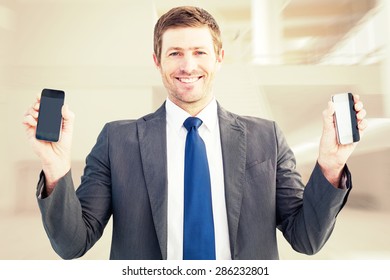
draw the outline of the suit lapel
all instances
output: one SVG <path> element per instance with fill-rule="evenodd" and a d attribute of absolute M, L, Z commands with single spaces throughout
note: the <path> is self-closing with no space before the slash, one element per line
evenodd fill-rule
<path fill-rule="evenodd" d="M 159 241 L 160 248 L 163 259 L 167 259 L 167 166 L 166 123 L 166 118 L 165 103 L 154 113 L 146 116 L 138 121 L 137 121 L 139 136 L 139 142 L 143 168 L 146 184 L 149 196 L 152 214 L 157 236 Z"/>
<path fill-rule="evenodd" d="M 235 255 L 235 248 L 242 201 L 244 181 L 245 179 L 246 151 L 246 129 L 244 124 L 238 120 L 236 116 L 226 111 L 218 105 L 218 111 L 220 131 L 223 162 L 225 191 L 227 212 L 231 253 L 233 260 Z"/>

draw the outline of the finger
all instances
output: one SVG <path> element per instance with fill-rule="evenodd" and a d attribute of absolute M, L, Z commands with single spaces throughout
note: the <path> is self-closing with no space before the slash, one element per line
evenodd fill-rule
<path fill-rule="evenodd" d="M 353 95 L 354 103 L 356 103 L 360 100 L 360 96 L 356 94 L 357 95 Z"/>
<path fill-rule="evenodd" d="M 37 103 L 34 103 L 32 108 L 37 111 L 39 111 L 40 107 L 40 102 L 35 102 Z"/>
<path fill-rule="evenodd" d="M 31 107 L 27 110 L 26 114 L 27 115 L 25 116 L 30 115 L 34 118 L 37 119 L 39 114 L 39 112 L 33 108 Z"/>
<path fill-rule="evenodd" d="M 365 119 L 361 120 L 358 124 L 358 128 L 362 130 L 366 129 L 368 126 L 368 121 Z"/>
<path fill-rule="evenodd" d="M 354 104 L 354 107 L 355 111 L 359 112 L 359 111 L 363 109 L 364 106 L 362 102 L 360 101 L 358 101 L 358 102 Z"/>
<path fill-rule="evenodd" d="M 364 132 L 368 126 L 368 121 L 366 119 L 362 120 L 360 123 L 359 121 L 358 127 L 360 135 L 361 136 L 363 136 Z"/>
<path fill-rule="evenodd" d="M 38 100 L 38 97 L 37 100 L 31 105 L 32 106 L 28 108 L 25 114 L 25 115 L 30 114 L 28 113 L 32 110 L 29 109 L 32 109 L 36 111 L 39 111 L 40 105 L 40 100 Z"/>
<path fill-rule="evenodd" d="M 32 114 L 33 112 L 35 116 L 35 113 L 39 113 L 37 111 L 32 108 L 34 107 L 29 107 L 25 112 L 23 116 L 33 115 Z"/>
<path fill-rule="evenodd" d="M 30 115 L 26 115 L 23 119 L 23 124 L 28 127 L 36 127 L 37 125 L 37 120 Z"/>
<path fill-rule="evenodd" d="M 359 121 L 363 120 L 366 116 L 367 113 L 365 109 L 363 109 L 359 111 L 356 115 L 356 116 L 358 120 Z"/>
<path fill-rule="evenodd" d="M 39 106 L 41 99 L 41 94 L 37 94 L 35 100 L 34 105 L 35 107 L 38 103 Z"/>

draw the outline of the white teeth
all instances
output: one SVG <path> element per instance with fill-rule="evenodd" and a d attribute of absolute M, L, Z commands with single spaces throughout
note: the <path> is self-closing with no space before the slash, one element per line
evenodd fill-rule
<path fill-rule="evenodd" d="M 200 77 L 196 77 L 192 78 L 178 78 L 180 82 L 187 83 L 191 83 L 196 82 L 199 78 Z"/>

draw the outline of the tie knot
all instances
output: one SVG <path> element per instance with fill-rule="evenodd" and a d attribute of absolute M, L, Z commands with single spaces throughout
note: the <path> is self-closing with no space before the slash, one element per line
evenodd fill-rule
<path fill-rule="evenodd" d="M 195 127 L 197 130 L 202 124 L 202 120 L 196 117 L 189 117 L 185 120 L 184 125 L 184 127 L 188 130 L 186 131 L 190 131 L 192 127 Z"/>

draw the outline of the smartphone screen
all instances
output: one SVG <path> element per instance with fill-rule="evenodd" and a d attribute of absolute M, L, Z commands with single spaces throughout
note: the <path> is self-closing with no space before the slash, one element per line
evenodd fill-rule
<path fill-rule="evenodd" d="M 62 115 L 61 110 L 64 103 L 64 99 L 65 95 L 64 91 L 51 89 L 43 89 L 41 96 L 37 127 L 36 132 L 36 139 L 43 140 L 52 142 L 56 142 L 60 139 L 60 135 L 62 120 Z"/>
<path fill-rule="evenodd" d="M 337 134 L 338 142 L 341 144 L 348 144 L 359 141 L 360 139 L 359 133 L 357 125 L 356 112 L 354 109 L 354 104 L 353 95 L 350 93 L 343 93 L 332 96 L 332 101 L 334 102 L 335 112 L 335 119 Z"/>

